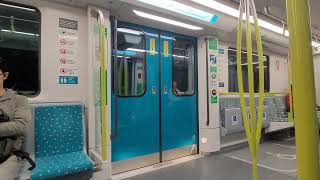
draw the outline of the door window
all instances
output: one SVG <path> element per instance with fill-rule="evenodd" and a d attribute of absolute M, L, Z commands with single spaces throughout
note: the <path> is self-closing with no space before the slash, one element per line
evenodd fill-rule
<path fill-rule="evenodd" d="M 172 67 L 172 90 L 175 95 L 180 96 L 189 95 L 193 95 L 194 91 L 194 62 L 195 50 L 192 42 L 187 40 L 175 39 L 173 40 Z"/>
<path fill-rule="evenodd" d="M 144 94 L 145 90 L 145 83 L 146 77 L 145 68 L 146 64 L 145 57 L 146 59 L 145 40 L 145 36 L 143 32 L 133 30 L 124 28 L 117 28 L 117 61 L 116 67 L 114 73 L 118 73 L 113 77 L 117 77 L 116 86 L 117 95 L 126 97 L 131 96 L 140 96 Z"/>

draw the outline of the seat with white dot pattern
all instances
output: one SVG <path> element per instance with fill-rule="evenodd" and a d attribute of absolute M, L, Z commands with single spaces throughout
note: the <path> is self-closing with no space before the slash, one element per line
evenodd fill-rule
<path fill-rule="evenodd" d="M 47 104 L 38 106 L 35 109 L 35 147 L 36 167 L 32 173 L 31 179 L 34 180 L 50 179 L 85 171 L 91 172 L 93 168 L 93 164 L 89 157 L 86 154 L 84 148 L 84 119 L 83 106 L 78 104 L 54 105 Z"/>

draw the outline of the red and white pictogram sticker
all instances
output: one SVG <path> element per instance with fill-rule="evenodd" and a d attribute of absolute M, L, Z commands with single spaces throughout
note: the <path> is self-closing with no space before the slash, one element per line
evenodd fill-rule
<path fill-rule="evenodd" d="M 66 58 L 60 58 L 60 63 L 62 64 L 66 64 Z"/>
<path fill-rule="evenodd" d="M 66 45 L 67 44 L 67 40 L 65 39 L 60 39 L 60 44 L 62 45 Z"/>
<path fill-rule="evenodd" d="M 66 49 L 60 49 L 60 54 L 64 55 L 68 52 L 67 51 Z"/>
<path fill-rule="evenodd" d="M 65 68 L 60 68 L 60 73 L 62 74 L 66 74 L 67 73 L 67 69 Z"/>

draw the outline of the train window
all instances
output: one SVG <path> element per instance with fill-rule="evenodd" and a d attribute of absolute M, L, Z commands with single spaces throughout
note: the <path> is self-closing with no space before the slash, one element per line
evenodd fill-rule
<path fill-rule="evenodd" d="M 140 96 L 144 94 L 145 90 L 145 59 L 146 55 L 145 44 L 145 37 L 143 32 L 122 28 L 118 28 L 117 37 L 117 62 L 116 66 L 117 70 L 113 72 L 116 73 L 117 80 L 115 80 L 117 88 L 117 94 L 120 96 Z"/>
<path fill-rule="evenodd" d="M 8 78 L 4 83 L 5 88 L 11 88 L 21 94 L 28 96 L 35 96 L 40 92 L 39 79 L 39 64 L 40 30 L 40 20 L 41 16 L 39 11 L 31 7 L 16 5 L 18 4 L 8 4 L 1 2 L 0 5 L 0 57 L 7 60 L 10 73 Z"/>
<path fill-rule="evenodd" d="M 191 95 L 194 93 L 194 68 L 195 50 L 192 42 L 187 40 L 178 39 L 174 39 L 173 41 L 172 64 L 172 90 L 174 94 L 178 96 Z"/>
<path fill-rule="evenodd" d="M 228 52 L 228 56 L 229 62 L 228 60 L 229 72 L 229 92 L 239 92 L 238 87 L 237 71 L 236 54 L 236 50 L 232 48 L 229 48 Z M 242 51 L 242 71 L 244 86 L 244 92 L 248 92 L 249 88 L 248 83 L 248 72 L 247 53 L 244 51 Z M 259 76 L 258 61 L 258 57 L 255 53 L 253 56 L 254 82 L 254 92 L 258 94 L 259 88 Z M 269 58 L 268 56 L 264 56 L 264 75 L 265 79 L 264 84 L 265 89 L 264 90 L 265 92 L 269 92 L 270 90 L 269 69 Z"/>

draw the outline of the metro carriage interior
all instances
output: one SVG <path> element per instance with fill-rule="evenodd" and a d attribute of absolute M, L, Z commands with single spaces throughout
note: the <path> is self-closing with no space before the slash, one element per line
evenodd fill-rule
<path fill-rule="evenodd" d="M 31 119 L 25 131 L 22 149 L 30 154 L 37 166 L 30 171 L 28 161 L 22 160 L 16 179 L 23 180 L 63 179 L 170 180 L 208 180 L 261 179 L 266 180 L 319 179 L 319 137 L 320 112 L 316 107 L 320 107 L 320 43 L 318 39 L 320 31 L 319 12 L 320 2 L 316 0 L 89 0 L 0 0 L 0 57 L 8 61 L 9 76 L 4 82 L 4 88 L 12 89 L 20 95 L 26 96 L 30 104 Z M 310 22 L 311 32 L 298 28 L 301 22 Z M 244 3 L 249 12 L 250 18 L 242 18 L 241 8 Z M 252 46 L 248 41 L 248 29 L 252 25 L 252 32 Z M 256 10 L 259 27 L 255 29 L 254 16 Z M 299 5 L 304 5 L 301 11 L 294 9 Z M 238 22 L 248 23 L 241 29 Z M 317 159 L 316 165 L 311 163 L 311 159 Z M 239 36 L 240 29 L 244 37 Z"/>

